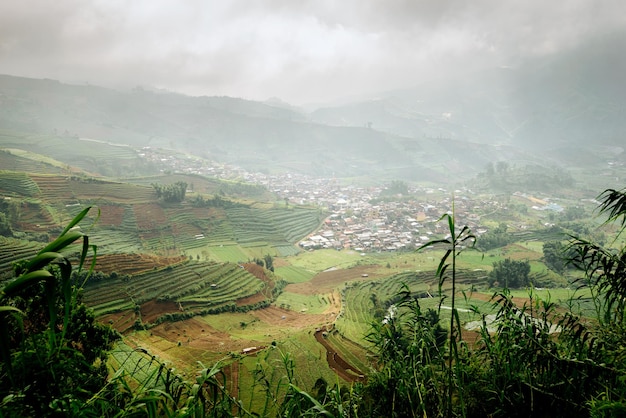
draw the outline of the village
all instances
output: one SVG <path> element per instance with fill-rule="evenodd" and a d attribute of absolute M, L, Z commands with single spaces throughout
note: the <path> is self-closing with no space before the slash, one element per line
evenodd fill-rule
<path fill-rule="evenodd" d="M 320 207 L 329 213 L 319 229 L 297 243 L 303 250 L 328 249 L 349 249 L 363 253 L 397 251 L 414 249 L 436 238 L 445 238 L 448 231 L 444 222 L 438 222 L 442 215 L 454 211 L 457 225 L 467 225 L 477 237 L 488 231 L 481 223 L 480 214 L 491 213 L 503 208 L 502 202 L 483 198 L 466 188 L 449 191 L 442 188 L 415 187 L 409 188 L 407 196 L 400 195 L 390 196 L 386 192 L 386 186 L 363 187 L 354 185 L 343 185 L 336 179 L 313 178 L 305 175 L 293 173 L 272 175 L 264 173 L 253 173 L 239 167 L 186 157 L 166 156 L 157 151 L 144 149 L 140 155 L 160 163 L 167 170 L 262 185 L 274 194 L 287 205 L 303 205 Z M 410 196 L 420 196 L 419 200 Z"/>

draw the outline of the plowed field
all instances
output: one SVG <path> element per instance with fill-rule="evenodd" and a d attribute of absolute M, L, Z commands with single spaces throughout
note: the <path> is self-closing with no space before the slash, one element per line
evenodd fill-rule
<path fill-rule="evenodd" d="M 108 274 L 115 271 L 119 274 L 135 274 L 179 263 L 187 259 L 183 256 L 173 257 L 162 257 L 146 254 L 128 253 L 122 254 L 101 254 L 96 257 L 96 265 L 95 270 L 103 272 Z M 91 262 L 91 256 L 86 261 L 88 266 Z"/>
<path fill-rule="evenodd" d="M 172 323 L 168 322 L 158 325 L 150 330 L 153 335 L 160 337 L 176 344 L 179 342 L 190 347 L 215 352 L 240 352 L 246 347 L 263 345 L 261 342 L 233 339 L 229 334 L 216 330 L 204 322 L 194 318 Z"/>
<path fill-rule="evenodd" d="M 306 314 L 300 313 L 274 306 L 271 306 L 266 308 L 253 311 L 249 313 L 266 323 L 277 327 L 299 329 L 307 327 L 313 327 L 328 324 L 333 322 L 336 316 L 334 313 L 316 314 Z"/>
<path fill-rule="evenodd" d="M 341 269 L 326 271 L 318 274 L 312 278 L 309 282 L 290 284 L 285 288 L 285 291 L 307 295 L 319 294 L 332 292 L 338 286 L 342 285 L 346 282 L 356 280 L 361 281 L 374 279 L 381 276 L 375 273 L 377 266 L 359 266 L 348 269 Z"/>

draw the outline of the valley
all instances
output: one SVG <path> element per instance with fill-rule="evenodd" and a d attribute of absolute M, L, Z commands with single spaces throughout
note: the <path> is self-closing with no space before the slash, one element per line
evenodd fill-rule
<path fill-rule="evenodd" d="M 129 178 L 103 177 L 35 153 L 6 148 L 1 154 L 0 188 L 5 221 L 11 232 L 2 239 L 1 276 L 9 279 L 13 263 L 31 255 L 83 207 L 94 206 L 80 226 L 97 249 L 93 274 L 78 279 L 84 284 L 83 299 L 102 323 L 109 324 L 124 334 L 124 342 L 113 351 L 111 368 L 136 367 L 146 355 L 176 368 L 184 376 L 192 377 L 198 361 L 208 365 L 219 362 L 230 377 L 235 396 L 254 405 L 254 368 L 276 362 L 274 347 L 293 356 L 296 371 L 303 387 L 312 387 L 317 378 L 348 383 L 358 380 L 374 366 L 371 343 L 365 339 L 373 322 L 382 320 L 386 309 L 406 285 L 424 309 L 440 309 L 442 323 L 449 321 L 450 311 L 438 303 L 437 292 L 450 293 L 449 282 L 438 290 L 435 272 L 444 251 L 440 249 L 416 250 L 429 241 L 447 239 L 447 228 L 440 220 L 441 215 L 453 212 L 459 225 L 466 225 L 476 234 L 478 246 L 506 224 L 508 241 L 491 248 L 467 249 L 458 260 L 457 293 L 465 299 L 456 305 L 464 324 L 493 312 L 488 276 L 495 262 L 507 259 L 529 262 L 532 281 L 537 288 L 552 288 L 555 303 L 564 303 L 575 294 L 581 301 L 589 296 L 569 289 L 574 272 L 556 273 L 546 266 L 542 246 L 547 241 L 564 240 L 570 228 L 596 228 L 599 224 L 591 218 L 597 201 L 580 183 L 548 195 L 543 189 L 503 192 L 506 182 L 489 191 L 484 173 L 471 185 L 463 182 L 439 187 L 417 183 L 361 184 L 335 178 L 316 178 L 294 173 L 267 175 L 191 157 L 154 158 L 149 163 L 162 166 L 161 173 Z M 185 184 L 186 194 L 180 202 L 167 202 L 158 197 L 154 184 L 168 185 Z M 611 170 L 623 177 L 622 168 L 613 164 Z M 468 329 L 466 339 L 478 338 Z"/>

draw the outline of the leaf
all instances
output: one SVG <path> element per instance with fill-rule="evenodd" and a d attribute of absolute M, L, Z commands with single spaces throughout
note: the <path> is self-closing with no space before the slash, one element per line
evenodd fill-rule
<path fill-rule="evenodd" d="M 86 215 L 92 207 L 88 206 L 80 212 L 77 216 L 73 218 L 70 222 L 65 228 L 60 235 L 60 237 L 64 235 L 80 222 Z"/>
<path fill-rule="evenodd" d="M 0 314 L 6 312 L 15 312 L 21 315 L 24 315 L 24 313 L 19 309 L 12 306 L 0 306 Z"/>
<path fill-rule="evenodd" d="M 2 291 L 2 297 L 11 297 L 30 286 L 43 280 L 47 280 L 54 277 L 49 271 L 45 270 L 36 270 L 22 275 L 13 281 L 6 285 Z"/>
<path fill-rule="evenodd" d="M 23 266 L 25 272 L 27 272 L 41 269 L 52 262 L 60 258 L 63 258 L 62 254 L 55 252 L 41 252 L 33 258 L 27 264 Z"/>
<path fill-rule="evenodd" d="M 46 252 L 56 252 L 60 251 L 68 246 L 75 241 L 83 237 L 85 235 L 79 231 L 69 231 L 69 232 L 60 236 L 48 245 L 42 250 L 38 254 L 42 254 Z"/>

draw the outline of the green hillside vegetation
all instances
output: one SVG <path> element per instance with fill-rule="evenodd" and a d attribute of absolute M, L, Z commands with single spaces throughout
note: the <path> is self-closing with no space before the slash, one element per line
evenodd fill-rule
<path fill-rule="evenodd" d="M 254 263 L 245 268 L 237 264 L 196 261 L 181 257 L 153 271 L 140 268 L 135 274 L 116 274 L 112 255 L 107 262 L 109 274 L 87 270 L 88 251 L 97 256 L 91 237 L 82 232 L 97 216 L 87 207 L 63 228 L 58 238 L 37 252 L 21 241 L 5 237 L 4 243 L 16 252 L 37 253 L 16 266 L 14 279 L 3 282 L 0 298 L 3 414 L 120 416 L 135 413 L 156 416 L 340 416 L 342 410 L 354 417 L 425 415 L 434 416 L 534 416 L 536 411 L 549 412 L 551 416 L 619 416 L 624 409 L 623 364 L 620 347 L 624 344 L 623 248 L 612 249 L 584 239 L 572 239 L 569 260 L 582 273 L 574 284 L 585 288 L 584 292 L 536 290 L 512 292 L 505 288 L 489 291 L 485 270 L 462 268 L 461 259 L 468 267 L 478 263 L 470 244 L 477 238 L 466 228 L 456 228 L 453 215 L 445 215 L 451 235 L 428 243 L 411 261 L 417 263 L 436 256 L 436 272 L 407 270 L 409 258 L 402 271 L 371 279 L 367 277 L 340 284 L 341 310 L 332 325 L 315 331 L 316 338 L 323 334 L 324 348 L 305 329 L 293 327 L 294 310 L 304 310 L 301 319 L 325 312 L 332 298 L 286 291 L 274 303 L 290 307 L 251 311 L 254 307 L 231 303 L 236 313 L 200 318 L 206 311 L 264 290 L 270 282 L 255 276 L 264 269 Z M 195 373 L 192 382 L 137 342 L 163 337 L 163 330 L 178 332 L 177 344 L 162 339 L 152 347 L 167 356 L 191 359 L 201 352 L 192 345 L 193 326 L 203 327 L 202 333 L 228 333 L 231 338 L 217 337 L 230 344 L 235 336 L 262 351 L 254 356 L 232 352 Z M 139 325 L 151 329 L 127 335 L 115 348 L 111 343 L 120 336 L 93 321 L 95 317 L 80 302 L 81 295 L 102 314 L 126 295 L 133 305 L 116 307 L 142 314 L 144 301 L 179 304 L 179 311 Z M 601 197 L 601 212 L 623 232 L 625 193 L 608 189 Z M 366 372 L 368 377 L 335 369 L 352 386 L 334 381 L 319 365 L 328 349 L 326 361 Z M 489 261 L 515 259 L 552 246 L 516 244 Z M 281 271 L 298 275 L 293 286 L 308 284 L 305 269 L 283 266 Z M 309 277 L 309 281 L 331 283 L 344 272 L 329 269 L 325 274 Z M 267 318 L 282 314 L 283 327 L 267 326 Z M 23 376 L 35 376 L 46 385 L 34 385 Z M 199 322 L 174 322 L 195 315 Z M 580 303 L 586 299 L 596 310 L 589 310 Z M 478 323 L 477 328 L 465 329 L 468 323 Z"/>
<path fill-rule="evenodd" d="M 488 231 L 473 245 L 455 245 L 454 213 L 443 216 L 452 222 L 431 237 L 437 243 L 417 251 L 366 253 L 349 250 L 301 251 L 295 243 L 321 226 L 327 213 L 319 208 L 276 202 L 263 186 L 190 174 L 163 172 L 148 165 L 135 166 L 128 179 L 113 175 L 138 161 L 131 147 L 83 140 L 64 134 L 19 137 L 5 132 L 0 141 L 10 152 L 0 153 L 0 232 L 1 319 L 11 326 L 2 327 L 2 413 L 120 416 L 134 414 L 182 416 L 385 416 L 390 410 L 397 416 L 510 416 L 520 411 L 525 417 L 542 408 L 555 416 L 590 415 L 602 410 L 621 411 L 624 391 L 620 383 L 625 369 L 618 354 L 623 341 L 620 239 L 623 206 L 620 192 L 605 193 L 602 217 L 590 219 L 597 205 L 560 170 L 548 170 L 526 180 L 516 174 L 537 166 L 509 166 L 498 184 L 484 180 L 485 191 L 502 193 L 478 216 Z M 543 191 L 549 181 L 566 188 L 553 200 L 564 206 L 562 212 L 542 212 L 531 207 L 545 200 L 515 189 Z M 17 375 L 27 376 L 31 363 L 44 381 L 60 376 L 49 388 L 31 386 Z M 93 374 L 81 395 L 74 396 L 77 385 L 62 386 L 62 379 L 78 379 Z M 245 117 L 283 118 L 262 107 L 249 106 Z M 441 145 L 433 141 L 410 151 L 435 155 Z M 233 112 L 242 104 L 226 100 L 213 103 L 222 112 Z M 108 324 L 124 334 L 116 345 L 108 344 L 118 336 L 97 323 Z M 95 149 L 103 155 L 101 163 L 80 155 Z M 178 189 L 177 199 L 164 199 L 163 190 Z M 78 164 L 60 162 L 65 148 Z M 428 163 L 444 167 L 451 162 L 440 156 Z M 79 332 L 96 334 L 93 348 Z M 371 157 L 361 155 L 348 162 L 357 165 Z M 512 271 L 524 272 L 522 280 L 512 281 Z M 584 237 L 568 247 L 568 235 Z M 76 334 L 66 321 L 80 321 Z M 395 137 L 371 152 L 380 153 Z"/>

